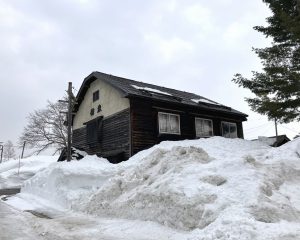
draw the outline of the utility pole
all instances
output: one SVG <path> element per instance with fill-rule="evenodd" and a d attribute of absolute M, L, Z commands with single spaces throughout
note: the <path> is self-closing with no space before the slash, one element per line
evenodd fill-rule
<path fill-rule="evenodd" d="M 278 133 L 277 124 L 277 120 L 275 117 L 275 125 L 276 139 L 276 146 L 278 142 Z"/>
<path fill-rule="evenodd" d="M 26 143 L 26 141 L 24 141 L 22 149 L 21 159 L 23 159 L 24 152 Z"/>
<path fill-rule="evenodd" d="M 71 138 L 72 132 L 71 127 L 72 129 L 72 100 L 73 102 L 72 95 L 73 97 L 72 90 L 72 82 L 69 82 L 68 89 L 68 114 L 67 118 L 68 128 L 68 136 L 67 153 L 67 161 L 71 161 L 71 146 L 72 142 Z"/>
<path fill-rule="evenodd" d="M 76 99 L 72 92 L 72 82 L 69 82 L 68 84 L 68 88 L 67 92 L 68 96 L 68 100 L 59 100 L 59 102 L 66 103 L 68 103 L 68 111 L 66 112 L 63 111 L 59 113 L 61 113 L 66 114 L 67 120 L 67 157 L 67 161 L 71 161 L 71 157 L 72 141 L 72 125 L 73 111 L 72 113 L 73 108 L 73 104 L 76 104 Z"/>
<path fill-rule="evenodd" d="M 0 164 L 1 162 L 2 164 L 3 151 L 3 142 L 0 142 L 1 152 Z"/>

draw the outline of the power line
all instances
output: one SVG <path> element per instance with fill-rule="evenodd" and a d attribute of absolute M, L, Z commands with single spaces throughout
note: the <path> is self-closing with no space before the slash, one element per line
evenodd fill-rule
<path fill-rule="evenodd" d="M 296 131 L 296 130 L 288 128 L 288 127 L 282 125 L 280 126 L 295 133 L 298 134 L 300 131 Z"/>
<path fill-rule="evenodd" d="M 271 125 L 267 126 L 265 130 L 262 134 L 263 135 L 265 135 L 268 131 L 269 133 L 270 128 L 274 126 L 272 125 L 273 126 L 269 126 Z"/>
<path fill-rule="evenodd" d="M 270 123 L 266 123 L 268 124 L 265 124 L 259 127 L 252 129 L 249 131 L 245 131 L 245 134 L 250 135 L 256 134 L 256 132 L 263 131 L 265 127 L 266 128 L 269 129 L 270 129 L 271 126 L 274 126 Z M 263 129 L 262 127 L 263 127 L 264 127 Z"/>
<path fill-rule="evenodd" d="M 262 135 L 262 136 L 266 134 L 268 132 L 269 132 L 271 127 L 274 127 L 272 125 L 268 125 L 261 134 L 256 134 L 256 133 L 252 131 L 252 133 L 251 134 L 247 133 L 246 134 L 250 136 L 247 138 L 256 138 L 260 135 Z"/>
<path fill-rule="evenodd" d="M 270 122 L 266 122 L 268 123 L 265 123 L 261 125 L 247 129 L 244 130 L 247 131 L 254 129 L 257 129 L 269 124 L 270 124 Z"/>

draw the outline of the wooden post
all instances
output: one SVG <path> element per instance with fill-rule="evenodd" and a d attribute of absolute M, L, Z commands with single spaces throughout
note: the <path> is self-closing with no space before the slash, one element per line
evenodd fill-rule
<path fill-rule="evenodd" d="M 26 141 L 24 141 L 22 149 L 21 159 L 23 159 L 25 146 L 26 145 Z"/>
<path fill-rule="evenodd" d="M 71 132 L 72 122 L 72 82 L 69 82 L 68 89 L 68 115 L 67 119 L 68 125 L 68 136 L 67 153 L 67 161 L 71 161 L 71 146 L 72 142 L 71 138 L 72 130 Z"/>

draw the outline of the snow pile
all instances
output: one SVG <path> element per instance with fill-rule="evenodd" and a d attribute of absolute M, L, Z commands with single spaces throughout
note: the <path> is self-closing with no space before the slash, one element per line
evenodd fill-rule
<path fill-rule="evenodd" d="M 119 171 L 113 178 L 106 182 L 98 192 L 92 197 L 87 206 L 87 212 L 101 216 L 106 215 L 116 217 L 156 221 L 163 224 L 177 228 L 186 229 L 202 228 L 206 226 L 215 219 L 214 212 L 205 209 L 205 206 L 216 201 L 217 195 L 210 189 L 210 185 L 217 186 L 221 185 L 227 181 L 221 176 L 216 174 L 203 176 L 194 174 L 195 170 L 200 173 L 203 166 L 214 160 L 203 149 L 195 147 L 174 147 L 170 150 L 157 149 L 151 154 L 142 160 L 144 162 L 132 168 Z M 203 188 L 200 190 L 199 179 L 204 182 Z M 208 183 L 209 187 L 204 186 Z"/>
<path fill-rule="evenodd" d="M 35 175 L 38 171 L 42 171 L 57 160 L 58 156 L 33 156 L 26 158 L 22 159 L 18 160 L 12 160 L 4 162 L 0 164 L 0 189 L 7 188 L 12 188 L 21 187 L 22 183 L 26 180 Z"/>
<path fill-rule="evenodd" d="M 77 160 L 79 160 L 88 155 L 86 152 L 75 148 L 76 147 L 72 147 L 71 154 L 72 152 L 72 159 Z"/>
<path fill-rule="evenodd" d="M 273 146 L 276 141 L 277 141 L 276 136 L 274 137 L 268 137 L 262 136 L 258 136 L 258 140 L 252 140 L 255 141 L 260 141 L 270 146 Z"/>
<path fill-rule="evenodd" d="M 298 156 L 300 159 L 300 137 L 294 140 L 287 143 L 281 146 L 280 150 L 277 152 L 279 152 L 283 155 L 285 155 L 285 153 L 289 153 L 292 154 L 292 158 L 294 155 L 293 153 L 295 152 Z"/>
<path fill-rule="evenodd" d="M 248 219 L 254 219 L 260 222 L 273 223 L 283 220 L 290 221 L 300 221 L 300 204 L 298 208 L 289 202 L 291 198 L 296 197 L 283 195 L 279 190 L 282 184 L 296 180 L 300 184 L 300 168 L 299 159 L 295 153 L 287 154 L 288 158 L 276 159 L 276 156 L 280 150 L 276 150 L 249 142 L 241 140 L 230 140 L 219 138 L 205 140 L 189 141 L 178 143 L 164 143 L 148 156 L 141 159 L 136 166 L 119 171 L 117 175 L 105 183 L 91 199 L 86 209 L 88 213 L 96 214 L 100 216 L 108 216 L 155 221 L 165 225 L 185 230 L 202 229 L 214 222 L 229 210 L 241 218 Z M 231 214 L 225 218 L 232 218 Z M 179 144 L 183 146 L 171 146 Z"/>
<path fill-rule="evenodd" d="M 37 174 L 26 183 L 20 196 L 26 198 L 26 194 L 32 194 L 52 201 L 64 207 L 102 217 L 111 217 L 138 220 L 151 221 L 180 230 L 188 231 L 187 238 L 204 240 L 223 239 L 300 239 L 300 138 L 278 148 L 272 148 L 263 143 L 234 139 L 226 139 L 219 137 L 187 141 L 165 142 L 137 154 L 126 162 L 116 165 L 111 164 L 105 160 L 90 156 L 85 157 L 82 161 L 67 162 L 57 163 L 44 171 Z"/>
<path fill-rule="evenodd" d="M 107 179 L 112 178 L 115 173 L 113 169 L 114 165 L 109 163 L 106 159 L 100 159 L 95 156 L 87 156 L 80 161 L 62 162 L 58 162 L 55 164 L 51 165 L 43 171 L 37 173 L 32 179 L 25 181 L 21 190 L 21 197 L 28 198 L 32 199 L 32 196 L 27 195 L 34 195 L 47 200 L 64 208 L 68 208 L 73 205 L 75 200 L 82 198 L 86 200 L 91 192 L 96 191 Z"/>

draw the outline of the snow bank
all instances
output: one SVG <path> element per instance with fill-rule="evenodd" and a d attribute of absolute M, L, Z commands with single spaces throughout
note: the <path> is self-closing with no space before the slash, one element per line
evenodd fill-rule
<path fill-rule="evenodd" d="M 21 159 L 19 165 L 19 160 L 12 160 L 4 162 L 0 164 L 0 189 L 7 188 L 12 188 L 21 187 L 22 183 L 26 180 L 33 176 L 39 171 L 41 171 L 46 168 L 51 164 L 57 161 L 58 156 L 34 156 L 22 159 Z"/>
<path fill-rule="evenodd" d="M 100 159 L 94 156 L 88 156 L 80 161 L 56 163 L 26 182 L 19 196 L 26 198 L 26 194 L 32 194 L 56 203 L 63 207 L 103 217 L 112 217 L 136 220 L 153 221 L 175 229 L 188 231 L 187 238 L 207 240 L 212 239 L 300 239 L 300 159 L 299 155 L 300 145 L 300 138 L 278 148 L 272 148 L 262 143 L 236 139 L 226 139 L 219 137 L 214 137 L 207 139 L 171 142 L 164 142 L 150 149 L 140 152 L 126 162 L 116 165 L 111 164 L 104 159 Z"/>
<path fill-rule="evenodd" d="M 299 160 L 293 151 L 285 156 L 295 155 L 294 162 L 291 158 L 285 159 L 276 159 L 276 154 L 280 156 L 281 150 L 275 149 L 238 139 L 232 140 L 217 138 L 213 138 L 205 140 L 178 142 L 167 142 L 157 146 L 155 151 L 143 158 L 133 168 L 126 168 L 104 184 L 102 188 L 92 197 L 86 208 L 87 212 L 101 216 L 106 215 L 134 219 L 139 219 L 155 221 L 173 227 L 186 230 L 190 230 L 198 228 L 203 229 L 218 219 L 225 210 L 232 209 L 239 209 L 238 217 L 254 219 L 261 222 L 297 221 L 300 215 L 298 209 L 289 203 L 289 199 L 278 191 L 283 183 L 289 182 L 300 176 L 300 172 L 295 165 L 297 163 L 299 169 Z M 264 161 L 270 160 L 270 153 L 274 161 L 264 165 Z"/>
<path fill-rule="evenodd" d="M 25 181 L 21 191 L 22 194 L 30 195 L 35 195 L 48 201 L 52 202 L 63 208 L 68 208 L 72 206 L 75 200 L 82 198 L 87 199 L 92 192 L 97 190 L 106 180 L 113 177 L 114 173 L 113 165 L 109 163 L 106 159 L 100 159 L 95 156 L 85 156 L 81 161 L 62 162 L 58 162 L 55 164 L 51 165 L 43 171 L 37 173 L 33 178 L 28 181 Z"/>

